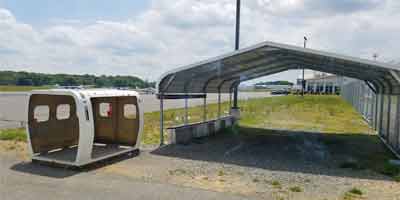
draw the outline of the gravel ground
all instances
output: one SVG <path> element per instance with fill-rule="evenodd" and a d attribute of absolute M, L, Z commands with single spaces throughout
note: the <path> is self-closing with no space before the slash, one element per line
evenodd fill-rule
<path fill-rule="evenodd" d="M 127 184 L 123 188 L 128 187 L 130 183 L 154 185 L 155 191 L 147 189 L 145 193 L 158 192 L 160 186 L 194 190 L 214 192 L 211 196 L 218 194 L 224 194 L 226 198 L 286 200 L 292 199 L 301 200 L 371 199 L 394 200 L 400 200 L 400 184 L 388 177 L 369 170 L 340 169 L 339 164 L 352 157 L 353 153 L 348 151 L 348 146 L 343 145 L 328 145 L 322 142 L 332 136 L 316 133 L 295 132 L 283 131 L 271 131 L 268 135 L 224 134 L 200 140 L 188 145 L 168 145 L 158 149 L 150 146 L 143 147 L 141 156 L 119 160 L 111 164 L 91 170 L 86 173 L 78 173 L 61 169 L 51 169 L 27 163 L 27 158 L 24 154 L 24 145 L 20 143 L 3 143 L 0 155 L 0 172 L 6 174 L 6 178 L 2 175 L 3 182 L 9 189 L 19 183 L 29 187 L 29 183 L 47 185 L 55 183 L 60 187 L 59 183 L 62 179 L 68 186 L 66 192 L 72 192 L 70 187 L 89 184 L 91 192 L 101 192 L 103 188 L 94 184 L 98 178 L 102 182 L 112 181 L 114 185 Z M 381 144 L 368 142 L 373 135 L 365 135 L 357 140 L 368 149 L 373 149 L 379 152 L 384 150 Z M 21 162 L 9 167 L 3 159 L 6 151 L 11 152 L 20 152 L 15 157 Z M 358 188 L 364 193 L 360 196 L 346 196 L 347 192 L 353 188 Z M 22 174 L 29 175 L 30 179 L 18 179 Z M 39 182 L 31 177 L 43 177 L 47 177 Z M 162 193 L 177 191 L 170 189 Z M 108 190 L 118 192 L 113 187 Z M 210 194 L 204 194 L 206 199 Z"/>
<path fill-rule="evenodd" d="M 376 173 L 370 170 L 359 170 L 343 169 L 338 167 L 352 152 L 348 152 L 347 157 L 342 154 L 346 152 L 336 153 L 340 146 L 332 148 L 321 142 L 322 134 L 295 132 L 282 132 L 278 131 L 270 135 L 262 136 L 223 135 L 208 139 L 198 141 L 190 145 L 183 146 L 179 145 L 170 145 L 153 151 L 149 150 L 144 151 L 140 157 L 106 167 L 102 171 L 136 179 L 154 181 L 235 194 L 264 199 L 297 199 L 302 200 L 317 199 L 324 200 L 345 199 L 345 193 L 354 188 L 360 189 L 364 195 L 352 197 L 352 199 L 386 199 L 395 200 L 400 199 L 400 183 L 394 181 L 390 178 Z M 373 148 L 382 149 L 382 145 L 366 144 Z"/>
<path fill-rule="evenodd" d="M 100 169 L 96 169 L 80 171 L 74 171 L 66 169 L 55 168 L 34 164 L 29 161 L 26 155 L 26 144 L 0 141 L 0 200 L 35 200 L 40 199 L 47 200 L 51 200 L 55 199 L 60 200 L 80 199 L 85 200 L 134 199 L 159 200 L 184 200 L 188 199 L 195 200 L 231 200 L 256 199 L 256 198 L 195 188 L 153 181 L 143 181 L 139 179 L 134 179 L 117 174 L 105 173 Z"/>

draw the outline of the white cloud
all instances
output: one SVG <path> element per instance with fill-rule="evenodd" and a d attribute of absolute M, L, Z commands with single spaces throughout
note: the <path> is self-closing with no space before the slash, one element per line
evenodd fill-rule
<path fill-rule="evenodd" d="M 0 21 L 3 23 L 8 22 L 8 23 L 12 22 L 10 23 L 15 23 L 16 20 L 12 13 L 10 11 L 6 9 L 1 9 L 0 7 Z"/>
<path fill-rule="evenodd" d="M 227 52 L 233 49 L 234 34 L 235 0 L 178 0 L 174 1 L 162 0 L 154 0 L 149 9 L 139 16 L 123 21 L 109 21 L 81 22 L 77 19 L 57 19 L 47 26 L 39 28 L 17 20 L 9 10 L 0 9 L 0 65 L 7 69 L 57 73 L 125 74 L 134 75 L 153 80 L 157 79 L 159 75 L 167 70 Z M 369 58 L 374 52 L 378 52 L 383 61 L 400 60 L 398 54 L 400 43 L 396 34 L 400 31 L 398 26 L 400 3 L 395 0 L 340 0 L 336 1 L 324 0 L 251 0 L 243 2 L 241 41 L 243 47 L 266 40 L 302 45 L 303 34 L 310 38 L 309 47 Z M 280 77 L 297 78 L 297 72 L 288 72 Z"/>

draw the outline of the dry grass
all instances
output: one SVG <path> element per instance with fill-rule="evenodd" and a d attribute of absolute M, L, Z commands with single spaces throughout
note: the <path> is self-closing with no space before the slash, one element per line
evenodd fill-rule
<path fill-rule="evenodd" d="M 328 133 L 373 133 L 368 125 L 352 107 L 352 106 L 342 100 L 340 96 L 306 96 L 303 98 L 299 96 L 293 96 L 289 95 L 270 98 L 253 99 L 245 101 L 239 101 L 239 106 L 241 107 L 242 117 L 239 125 L 260 128 L 295 130 L 304 130 Z M 154 144 L 159 142 L 159 121 L 160 119 L 159 112 L 145 113 L 145 123 L 143 141 L 146 144 Z M 175 126 L 183 123 L 184 109 L 173 109 L 165 111 L 164 119 L 165 121 L 165 127 Z M 203 115 L 203 106 L 189 108 L 189 122 L 197 122 L 202 121 Z M 217 104 L 211 104 L 207 106 L 207 118 L 209 119 L 217 117 L 218 108 Z M 222 103 L 222 110 L 223 114 L 228 114 L 229 108 L 229 103 Z"/>

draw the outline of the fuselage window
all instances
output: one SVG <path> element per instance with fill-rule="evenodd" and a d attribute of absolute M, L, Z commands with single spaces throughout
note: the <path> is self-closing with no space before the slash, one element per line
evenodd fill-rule
<path fill-rule="evenodd" d="M 45 122 L 49 120 L 50 113 L 50 109 L 49 106 L 43 105 L 39 105 L 41 106 L 36 106 L 34 109 L 34 120 L 37 122 Z"/>
<path fill-rule="evenodd" d="M 136 106 L 133 104 L 125 104 L 124 107 L 124 117 L 127 119 L 136 119 L 137 111 Z"/>
<path fill-rule="evenodd" d="M 57 120 L 62 120 L 69 119 L 70 117 L 70 105 L 68 104 L 61 104 L 57 106 L 56 115 Z"/>

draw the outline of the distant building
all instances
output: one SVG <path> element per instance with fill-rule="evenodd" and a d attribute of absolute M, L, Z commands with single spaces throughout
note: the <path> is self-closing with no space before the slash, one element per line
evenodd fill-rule
<path fill-rule="evenodd" d="M 343 76 L 329 75 L 325 75 L 327 74 L 323 75 L 316 76 L 312 78 L 305 79 L 305 91 L 306 93 L 319 94 L 319 93 L 324 94 L 339 94 L 341 90 L 341 85 L 349 78 L 341 77 Z M 300 84 L 301 86 L 301 82 L 300 80 Z"/>

